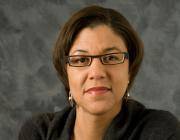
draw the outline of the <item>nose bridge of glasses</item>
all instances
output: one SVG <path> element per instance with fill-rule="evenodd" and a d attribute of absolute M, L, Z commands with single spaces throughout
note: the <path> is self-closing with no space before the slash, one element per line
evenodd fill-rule
<path fill-rule="evenodd" d="M 103 64 L 102 60 L 102 56 L 105 56 L 103 55 L 94 55 L 89 57 L 91 57 L 91 64 L 93 60 L 95 58 L 96 58 Z"/>
<path fill-rule="evenodd" d="M 89 68 L 90 72 L 89 70 L 90 78 L 93 79 L 101 78 L 105 77 L 106 73 L 106 68 L 104 64 L 103 66 L 103 63 L 101 59 L 101 56 L 103 55 L 98 55 L 94 56 L 91 56 L 91 63 Z M 93 59 L 96 58 L 98 59 Z"/>

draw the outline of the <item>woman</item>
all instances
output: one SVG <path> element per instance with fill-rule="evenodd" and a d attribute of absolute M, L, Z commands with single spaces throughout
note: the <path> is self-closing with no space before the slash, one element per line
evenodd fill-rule
<path fill-rule="evenodd" d="M 53 52 L 53 61 L 59 76 L 65 87 L 71 107 L 67 107 L 60 112 L 52 113 L 46 113 L 32 118 L 24 124 L 19 135 L 19 140 L 120 140 L 177 140 L 179 132 L 179 122 L 174 116 L 167 112 L 157 110 L 147 109 L 141 104 L 129 98 L 128 93 L 132 85 L 143 58 L 143 44 L 134 30 L 126 19 L 121 14 L 114 10 L 97 6 L 91 6 L 80 10 L 69 19 L 61 31 Z"/>

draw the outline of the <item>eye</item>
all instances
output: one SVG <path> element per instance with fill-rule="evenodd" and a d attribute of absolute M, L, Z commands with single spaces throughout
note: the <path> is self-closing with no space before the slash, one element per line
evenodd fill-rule
<path fill-rule="evenodd" d="M 77 60 L 78 62 L 83 63 L 89 62 L 89 59 L 86 57 L 79 57 Z"/>
<path fill-rule="evenodd" d="M 74 57 L 70 57 L 70 63 L 71 65 L 75 65 L 80 66 L 78 65 L 82 66 L 80 65 L 85 65 L 89 64 L 90 60 L 90 58 L 86 56 L 72 56 Z"/>
<path fill-rule="evenodd" d="M 119 57 L 117 55 L 113 54 L 109 55 L 107 55 L 103 57 L 103 61 L 106 63 L 110 62 L 111 61 L 119 61 Z"/>

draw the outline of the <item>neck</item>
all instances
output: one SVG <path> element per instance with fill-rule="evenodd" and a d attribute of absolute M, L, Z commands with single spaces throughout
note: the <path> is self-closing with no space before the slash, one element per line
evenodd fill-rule
<path fill-rule="evenodd" d="M 103 136 L 104 136 L 105 132 L 113 119 L 116 115 L 120 112 L 121 108 L 117 109 L 119 110 L 113 111 L 113 110 L 107 113 L 95 115 L 85 111 L 81 108 L 77 107 L 76 110 L 76 117 L 74 129 L 74 138 L 72 139 L 77 140 L 81 139 L 88 140 L 102 140 Z"/>

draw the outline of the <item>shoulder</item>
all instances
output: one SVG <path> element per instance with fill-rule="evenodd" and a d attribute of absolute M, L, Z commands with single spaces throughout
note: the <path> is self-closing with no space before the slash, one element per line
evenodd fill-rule
<path fill-rule="evenodd" d="M 171 139 L 173 140 L 173 138 L 175 139 L 179 138 L 180 130 L 180 124 L 177 118 L 171 113 L 167 111 L 162 110 L 150 109 L 146 108 L 142 105 L 139 103 L 135 101 L 132 101 L 131 105 L 133 105 L 135 106 L 131 108 L 134 108 L 132 112 L 137 112 L 133 114 L 137 114 L 134 116 L 138 116 L 139 117 L 135 117 L 136 127 L 137 130 L 141 131 L 141 137 L 143 137 L 143 139 L 147 139 L 148 138 L 160 140 L 161 139 Z"/>
<path fill-rule="evenodd" d="M 157 139 L 165 139 L 165 138 L 169 139 L 174 137 L 175 139 L 180 138 L 178 135 L 179 135 L 180 131 L 180 124 L 176 117 L 174 115 L 167 111 L 160 110 L 146 109 L 147 113 L 143 116 L 142 122 L 144 127 L 143 130 L 145 137 L 146 135 Z"/>
<path fill-rule="evenodd" d="M 177 127 L 179 122 L 175 116 L 171 113 L 167 111 L 159 110 L 150 109 L 146 109 L 146 114 L 144 116 L 144 120 L 148 125 L 149 127 L 164 128 L 162 129 L 166 128 L 168 130 L 172 130 Z"/>
<path fill-rule="evenodd" d="M 68 114 L 68 112 L 72 109 L 68 107 L 65 107 L 65 108 L 58 112 L 52 113 L 43 113 L 36 115 L 35 115 L 27 120 L 23 124 L 19 133 L 19 140 L 45 140 L 48 134 L 49 128 L 49 127 L 53 127 L 57 124 L 56 122 L 62 123 L 64 122 L 63 118 L 64 120 Z"/>
<path fill-rule="evenodd" d="M 162 124 L 171 122 L 171 124 L 177 124 L 178 120 L 173 114 L 167 111 L 154 109 L 146 108 L 144 105 L 137 101 L 133 100 L 129 100 L 127 104 L 127 107 L 129 115 L 133 115 L 130 117 L 135 117 L 136 119 L 136 117 L 140 119 L 140 118 L 147 121 L 151 121 L 155 123 L 156 124 L 162 123 L 164 123 Z"/>

